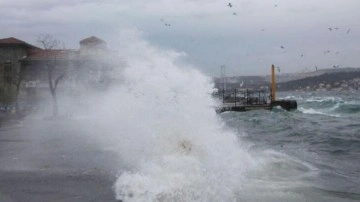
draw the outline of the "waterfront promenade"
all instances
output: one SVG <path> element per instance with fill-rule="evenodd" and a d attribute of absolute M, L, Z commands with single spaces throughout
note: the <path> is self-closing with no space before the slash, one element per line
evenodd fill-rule
<path fill-rule="evenodd" d="M 60 126 L 72 124 L 70 123 L 58 123 L 42 120 L 23 120 L 17 121 L 3 122 L 0 128 L 0 202 L 39 202 L 43 201 L 60 202 L 110 202 L 115 201 L 112 185 L 116 179 L 116 167 L 112 163 L 114 158 L 111 153 L 104 151 L 95 144 L 77 131 L 70 130 Z"/>

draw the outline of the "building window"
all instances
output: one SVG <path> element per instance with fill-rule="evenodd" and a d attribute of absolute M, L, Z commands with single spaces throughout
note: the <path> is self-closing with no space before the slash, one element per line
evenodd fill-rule
<path fill-rule="evenodd" d="M 7 85 L 11 85 L 12 81 L 12 65 L 10 61 L 6 61 L 4 64 L 4 84 Z"/>

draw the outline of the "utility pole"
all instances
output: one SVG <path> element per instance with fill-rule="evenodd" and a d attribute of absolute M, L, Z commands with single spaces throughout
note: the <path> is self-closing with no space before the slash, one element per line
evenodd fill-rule
<path fill-rule="evenodd" d="M 226 83 L 225 72 L 226 66 L 225 65 L 221 65 L 221 79 L 223 90 L 226 90 Z"/>

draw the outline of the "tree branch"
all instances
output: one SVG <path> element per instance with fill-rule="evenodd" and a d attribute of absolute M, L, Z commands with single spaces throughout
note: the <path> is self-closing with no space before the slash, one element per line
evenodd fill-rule
<path fill-rule="evenodd" d="M 63 77 L 64 79 L 65 73 L 65 72 L 61 75 L 55 80 L 54 89 L 56 89 L 58 84 Z"/>
<path fill-rule="evenodd" d="M 55 39 L 52 35 L 48 34 L 41 34 L 43 35 L 39 35 L 37 41 L 45 50 L 49 50 L 57 48 L 60 44 L 60 41 Z"/>

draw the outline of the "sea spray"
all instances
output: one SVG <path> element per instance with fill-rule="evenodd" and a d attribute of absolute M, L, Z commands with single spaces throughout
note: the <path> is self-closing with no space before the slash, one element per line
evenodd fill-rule
<path fill-rule="evenodd" d="M 95 111 L 97 117 L 97 125 L 103 127 L 101 136 L 108 136 L 112 146 L 120 156 L 126 168 L 119 171 L 119 176 L 114 186 L 115 193 L 117 200 L 132 201 L 235 201 L 237 190 L 241 189 L 242 176 L 248 167 L 253 163 L 248 153 L 241 148 L 239 140 L 234 133 L 225 129 L 220 119 L 215 112 L 216 101 L 212 98 L 213 86 L 211 80 L 196 70 L 182 66 L 177 62 L 182 55 L 172 51 L 164 51 L 151 46 L 139 38 L 138 41 L 132 39 L 128 50 L 121 53 L 128 67 L 122 71 L 124 80 L 122 85 L 113 89 L 97 101 L 101 103 Z"/>

